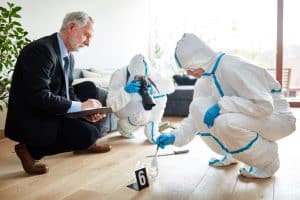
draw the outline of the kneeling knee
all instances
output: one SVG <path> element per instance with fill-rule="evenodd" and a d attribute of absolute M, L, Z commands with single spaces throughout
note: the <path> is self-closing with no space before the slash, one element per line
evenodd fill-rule
<path fill-rule="evenodd" d="M 233 129 L 234 125 L 234 123 L 231 118 L 230 120 L 229 114 L 224 114 L 220 115 L 215 119 L 214 124 L 212 128 L 212 132 L 216 133 L 220 133 L 224 135 L 225 134 L 229 131 L 226 130 L 230 130 Z"/>

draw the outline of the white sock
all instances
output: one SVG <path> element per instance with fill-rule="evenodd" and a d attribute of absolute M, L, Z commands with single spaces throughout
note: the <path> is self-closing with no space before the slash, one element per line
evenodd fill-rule
<path fill-rule="evenodd" d="M 228 154 L 226 155 L 222 158 L 221 159 L 211 158 L 209 161 L 209 166 L 218 167 L 227 166 L 232 164 L 237 163 L 237 159 L 236 161 L 233 157 L 232 159 L 232 156 Z"/>
<path fill-rule="evenodd" d="M 241 175 L 250 178 L 268 178 L 270 177 L 278 170 L 279 166 L 279 160 L 280 159 L 276 160 L 272 163 L 264 168 L 260 168 L 252 167 L 247 165 L 243 165 L 245 166 L 239 169 Z"/>

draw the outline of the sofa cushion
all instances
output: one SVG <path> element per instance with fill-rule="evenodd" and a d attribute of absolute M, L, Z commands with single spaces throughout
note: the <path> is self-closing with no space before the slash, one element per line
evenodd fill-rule
<path fill-rule="evenodd" d="M 197 79 L 196 78 L 192 78 L 186 75 L 174 75 L 173 77 L 174 81 L 178 84 L 176 85 L 194 85 Z"/>
<path fill-rule="evenodd" d="M 183 117 L 188 116 L 189 112 L 189 106 L 192 101 L 193 98 L 194 86 L 177 86 L 174 93 L 170 94 L 168 94 L 167 102 L 164 114 L 164 116 L 179 116 Z"/>
<path fill-rule="evenodd" d="M 101 87 L 102 86 L 102 82 L 98 79 L 100 78 L 76 78 L 78 79 L 74 79 L 72 85 L 74 86 L 83 82 L 89 81 L 94 83 L 97 87 Z"/>
<path fill-rule="evenodd" d="M 73 73 L 73 79 L 83 78 L 81 77 L 83 77 L 82 70 L 83 69 L 74 68 Z"/>
<path fill-rule="evenodd" d="M 105 71 L 105 69 L 102 73 L 101 70 L 96 69 L 92 68 L 91 68 L 88 70 L 83 69 L 82 71 L 84 79 L 85 78 L 95 78 L 99 79 L 100 82 L 102 87 L 108 87 L 110 80 L 111 76 L 111 72 Z"/>

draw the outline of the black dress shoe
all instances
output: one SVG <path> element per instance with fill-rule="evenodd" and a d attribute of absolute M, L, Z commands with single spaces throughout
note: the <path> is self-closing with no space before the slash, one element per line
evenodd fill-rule
<path fill-rule="evenodd" d="M 15 145 L 15 151 L 17 155 L 21 161 L 24 169 L 28 174 L 43 174 L 48 172 L 48 166 L 40 161 L 38 160 L 34 160 L 30 154 L 25 144 L 20 144 L 22 143 Z"/>

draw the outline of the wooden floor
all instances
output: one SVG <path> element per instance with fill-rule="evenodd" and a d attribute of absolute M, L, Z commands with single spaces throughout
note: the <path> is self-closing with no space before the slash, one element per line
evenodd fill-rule
<path fill-rule="evenodd" d="M 151 158 L 144 157 L 155 153 L 155 147 L 146 142 L 141 130 L 136 133 L 136 138 L 130 140 L 122 139 L 117 132 L 108 135 L 100 141 L 112 143 L 113 147 L 112 151 L 104 154 L 84 155 L 75 155 L 68 153 L 45 157 L 44 161 L 49 165 L 50 171 L 46 175 L 28 176 L 23 170 L 14 150 L 15 143 L 7 139 L 0 140 L 0 200 L 34 199 L 51 200 L 61 199 L 66 200 L 90 200 L 110 199 L 114 200 L 137 199 L 162 200 L 193 199 L 216 200 L 221 199 L 240 200 L 270 199 L 283 200 L 300 199 L 300 158 L 299 154 L 300 138 L 298 131 L 290 136 L 279 141 L 279 152 L 281 160 L 281 167 L 274 177 L 264 180 L 246 179 L 238 175 L 238 170 L 242 165 L 241 163 L 220 169 L 209 167 L 207 163 L 210 157 L 214 155 L 197 136 L 186 148 L 191 151 L 186 154 L 172 156 L 158 157 L 159 173 L 158 178 L 150 180 L 150 186 L 141 191 L 135 191 L 125 186 L 135 181 L 134 172 L 137 161 L 150 164 Z M 159 153 L 172 152 L 176 147 L 169 147 Z M 293 109 L 298 119 L 300 119 L 300 109 Z M 174 122 L 178 122 L 182 119 L 174 118 L 167 118 Z"/>

